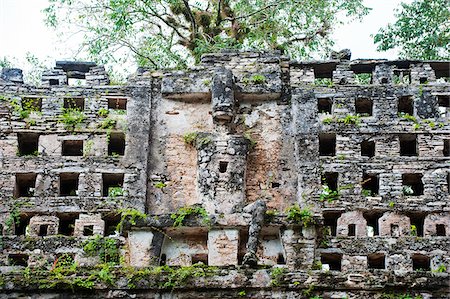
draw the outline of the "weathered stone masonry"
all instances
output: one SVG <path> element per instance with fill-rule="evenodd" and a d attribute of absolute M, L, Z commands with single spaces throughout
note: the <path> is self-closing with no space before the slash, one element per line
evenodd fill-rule
<path fill-rule="evenodd" d="M 391 293 L 430 298 L 448 298 L 450 263 L 450 66 L 449 62 L 421 61 L 351 60 L 348 52 L 337 53 L 328 61 L 297 62 L 275 53 L 225 52 L 203 56 L 201 64 L 185 71 L 153 72 L 141 69 L 123 86 L 111 86 L 104 68 L 91 63 L 60 62 L 42 75 L 42 88 L 23 84 L 20 69 L 4 69 L 0 81 L 0 220 L 2 236 L 0 256 L 1 298 L 92 298 L 96 296 L 112 298 L 301 298 L 384 298 Z M 106 282 L 98 279 L 90 292 L 73 293 L 70 289 L 46 287 L 23 274 L 51 273 L 63 253 L 72 256 L 81 270 L 70 278 L 92 279 L 84 272 L 100 263 L 99 256 L 85 254 L 84 244 L 98 235 L 116 241 L 123 264 L 114 266 L 114 280 Z M 207 264 L 208 275 L 187 277 L 174 286 L 167 283 L 170 272 L 164 267 L 161 274 L 142 274 L 144 270 L 166 265 L 176 269 L 199 263 Z M 208 215 L 209 221 L 188 213 L 181 226 L 174 226 L 176 215 L 188 207 Z M 299 223 L 287 217 L 295 206 L 306 214 Z M 70 79 L 85 79 L 86 86 L 69 85 Z M 125 210 L 144 216 L 120 219 Z"/>

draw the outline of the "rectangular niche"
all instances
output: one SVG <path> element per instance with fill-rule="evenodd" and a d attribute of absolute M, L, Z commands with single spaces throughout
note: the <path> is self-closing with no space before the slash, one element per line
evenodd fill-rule
<path fill-rule="evenodd" d="M 331 98 L 319 98 L 317 104 L 318 102 L 318 112 L 320 113 L 324 113 L 331 114 L 332 112 L 332 106 L 333 102 Z"/>
<path fill-rule="evenodd" d="M 21 102 L 22 106 L 22 109 L 33 111 L 41 111 L 42 109 L 42 100 L 41 98 L 29 97 L 24 97 Z"/>
<path fill-rule="evenodd" d="M 127 108 L 127 98 L 108 98 L 108 107 L 109 109 L 118 110 L 126 110 Z"/>
<path fill-rule="evenodd" d="M 36 177 L 37 177 L 36 173 L 17 173 L 15 177 L 16 177 L 16 180 L 14 192 L 14 196 L 15 198 L 24 197 L 30 197 L 34 196 L 35 187 L 36 183 Z"/>
<path fill-rule="evenodd" d="M 422 180 L 422 174 L 416 173 L 409 173 L 407 174 L 403 174 L 402 177 L 403 194 L 406 195 L 410 196 L 414 196 L 423 195 L 424 190 L 424 186 Z"/>
<path fill-rule="evenodd" d="M 108 197 L 122 196 L 123 194 L 123 187 L 124 175 L 120 173 L 103 173 L 102 175 L 103 187 L 103 196 L 106 197 L 110 196 Z"/>
<path fill-rule="evenodd" d="M 31 156 L 31 155 L 35 156 L 38 154 L 39 134 L 33 133 L 19 133 L 17 134 L 18 142 L 18 155 L 21 156 Z"/>
<path fill-rule="evenodd" d="M 77 196 L 79 180 L 79 173 L 61 173 L 60 176 L 60 196 Z"/>
<path fill-rule="evenodd" d="M 400 149 L 400 155 L 403 156 L 418 156 L 417 135 L 415 134 L 401 134 L 399 135 Z"/>
<path fill-rule="evenodd" d="M 84 98 L 65 98 L 64 101 L 63 107 L 66 109 L 71 109 L 84 110 L 85 101 Z"/>
<path fill-rule="evenodd" d="M 325 133 L 319 135 L 319 155 L 322 156 L 335 156 L 336 154 L 336 134 L 332 133 Z"/>
<path fill-rule="evenodd" d="M 382 253 L 373 253 L 375 254 L 370 254 L 367 256 L 368 268 L 371 269 L 385 269 L 385 255 Z"/>
<path fill-rule="evenodd" d="M 111 133 L 110 136 L 108 144 L 108 155 L 112 156 L 116 155 L 123 156 L 125 151 L 125 134 L 121 133 Z"/>
<path fill-rule="evenodd" d="M 62 156 L 83 156 L 83 140 L 63 140 L 62 143 Z"/>
<path fill-rule="evenodd" d="M 361 115 L 362 116 L 372 116 L 373 112 L 373 101 L 367 98 L 359 98 L 355 100 L 355 109 L 356 113 Z"/>
<path fill-rule="evenodd" d="M 403 96 L 398 99 L 398 113 L 402 113 L 412 115 L 414 114 L 414 109 L 413 98 L 410 96 Z"/>

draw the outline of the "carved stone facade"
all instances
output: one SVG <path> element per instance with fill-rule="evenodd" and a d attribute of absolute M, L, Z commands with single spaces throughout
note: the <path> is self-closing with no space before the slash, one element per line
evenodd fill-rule
<path fill-rule="evenodd" d="M 55 69 L 44 72 L 41 88 L 23 84 L 21 70 L 4 68 L 0 81 L 0 218 L 2 237 L 0 256 L 0 298 L 282 298 L 385 298 L 389 295 L 428 298 L 448 298 L 450 263 L 450 90 L 448 62 L 422 61 L 351 60 L 348 51 L 327 61 L 293 61 L 277 53 L 224 52 L 205 55 L 199 65 L 184 71 L 153 72 L 141 69 L 123 86 L 110 85 L 105 69 L 92 63 L 58 62 Z M 72 86 L 70 78 L 86 80 L 85 86 Z M 90 289 L 90 293 L 73 293 L 71 289 Z M 61 261 L 68 259 L 73 263 L 65 267 Z"/>

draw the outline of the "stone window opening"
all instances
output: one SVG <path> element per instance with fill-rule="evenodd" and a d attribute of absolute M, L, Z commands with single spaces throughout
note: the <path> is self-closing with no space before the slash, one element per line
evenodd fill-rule
<path fill-rule="evenodd" d="M 372 116 L 373 110 L 373 101 L 367 98 L 359 98 L 355 100 L 355 107 L 356 113 L 361 115 L 362 116 Z"/>
<path fill-rule="evenodd" d="M 60 196 L 77 196 L 78 194 L 79 174 L 77 173 L 61 173 L 60 176 Z"/>
<path fill-rule="evenodd" d="M 382 85 L 383 84 L 387 84 L 388 82 L 388 78 L 384 77 L 382 77 L 380 81 Z"/>
<path fill-rule="evenodd" d="M 331 236 L 336 236 L 337 234 L 337 222 L 339 217 L 341 216 L 342 212 L 332 211 L 325 211 L 327 212 L 323 212 L 324 224 L 324 228 L 328 229 Z"/>
<path fill-rule="evenodd" d="M 446 157 L 450 157 L 450 139 L 445 139 L 443 142 L 443 156 Z"/>
<path fill-rule="evenodd" d="M 393 80 L 395 84 L 410 84 L 411 80 L 410 74 L 410 70 L 408 69 L 396 69 L 398 70 L 394 70 L 394 75 Z"/>
<path fill-rule="evenodd" d="M 327 172 L 323 174 L 321 179 L 322 181 L 322 185 L 327 185 L 330 190 L 334 191 L 338 191 L 338 173 L 336 172 Z"/>
<path fill-rule="evenodd" d="M 446 236 L 446 229 L 444 224 L 436 224 L 436 236 Z"/>
<path fill-rule="evenodd" d="M 18 222 L 15 223 L 15 235 L 19 236 L 24 235 L 25 235 L 26 231 L 26 229 L 29 225 L 32 215 L 27 215 L 21 214 Z"/>
<path fill-rule="evenodd" d="M 3 236 L 3 232 L 4 228 L 3 224 L 0 224 L 0 236 Z"/>
<path fill-rule="evenodd" d="M 84 98 L 65 98 L 64 101 L 63 107 L 66 109 L 71 109 L 84 110 L 84 105 L 85 103 Z"/>
<path fill-rule="evenodd" d="M 390 235 L 393 237 L 399 237 L 400 235 L 400 230 L 399 225 L 395 224 L 391 224 L 390 227 Z"/>
<path fill-rule="evenodd" d="M 125 134 L 121 133 L 111 133 L 110 136 L 108 144 L 108 156 L 112 156 L 116 155 L 123 156 L 125 151 Z"/>
<path fill-rule="evenodd" d="M 41 111 L 42 109 L 42 100 L 41 98 L 25 97 L 26 98 L 22 98 L 21 105 L 22 103 L 22 109 L 24 109 L 34 111 Z"/>
<path fill-rule="evenodd" d="M 238 257 L 238 265 L 242 265 L 243 261 L 243 258 L 246 252 L 246 247 L 248 240 L 248 227 L 244 229 L 241 229 L 239 232 L 239 238 Z"/>
<path fill-rule="evenodd" d="M 123 189 L 124 175 L 119 173 L 103 173 L 102 176 L 103 192 L 103 196 L 105 197 L 109 197 L 122 196 L 123 194 Z"/>
<path fill-rule="evenodd" d="M 327 133 L 325 134 L 320 134 L 319 137 L 319 155 L 322 156 L 335 156 L 336 154 L 336 134 L 332 133 Z"/>
<path fill-rule="evenodd" d="M 448 192 L 450 195 L 450 173 L 448 173 L 447 176 L 447 186 Z"/>
<path fill-rule="evenodd" d="M 356 224 L 349 224 L 348 227 L 348 236 L 356 236 Z"/>
<path fill-rule="evenodd" d="M 48 235 L 48 231 L 49 225 L 45 224 L 41 225 L 40 224 L 39 229 L 38 236 L 43 237 L 41 236 L 46 236 Z"/>
<path fill-rule="evenodd" d="M 285 265 L 286 263 L 285 258 L 283 254 L 284 253 L 278 253 L 277 262 L 278 265 Z"/>
<path fill-rule="evenodd" d="M 417 212 L 413 213 L 407 214 L 410 219 L 411 227 L 411 235 L 415 235 L 421 237 L 423 237 L 424 233 L 424 221 L 426 214 L 424 213 Z"/>
<path fill-rule="evenodd" d="M 367 257 L 368 268 L 371 269 L 385 269 L 385 255 L 382 253 L 376 253 L 372 254 L 369 254 Z"/>
<path fill-rule="evenodd" d="M 278 188 L 282 185 L 278 182 L 272 182 L 271 184 L 271 188 Z"/>
<path fill-rule="evenodd" d="M 63 140 L 62 145 L 62 156 L 83 156 L 83 140 Z"/>
<path fill-rule="evenodd" d="M 427 84 L 428 82 L 428 78 L 426 77 L 420 77 L 419 80 L 420 84 Z"/>
<path fill-rule="evenodd" d="M 414 109 L 413 100 L 411 96 L 402 96 L 404 97 L 400 97 L 398 101 L 398 113 L 403 113 L 411 115 L 415 114 L 414 113 Z"/>
<path fill-rule="evenodd" d="M 192 265 L 199 263 L 203 263 L 204 265 L 208 265 L 208 255 L 206 254 L 195 254 L 191 255 L 191 261 Z"/>
<path fill-rule="evenodd" d="M 59 85 L 59 79 L 49 79 L 49 84 L 50 86 L 54 86 Z"/>
<path fill-rule="evenodd" d="M 342 254 L 336 253 L 321 253 L 321 261 L 322 265 L 328 265 L 330 270 L 335 271 L 341 271 Z"/>
<path fill-rule="evenodd" d="M 26 254 L 9 254 L 8 257 L 8 264 L 11 266 L 20 266 L 27 267 L 28 265 L 28 260 L 29 256 Z"/>
<path fill-rule="evenodd" d="M 333 102 L 331 98 L 319 98 L 318 101 L 318 112 L 321 113 L 326 113 L 331 114 L 332 112 L 332 106 Z"/>
<path fill-rule="evenodd" d="M 37 175 L 34 173 L 17 173 L 16 176 L 16 182 L 15 186 L 14 195 L 15 198 L 24 197 L 30 197 L 34 196 Z"/>
<path fill-rule="evenodd" d="M 127 99 L 125 98 L 108 98 L 108 107 L 109 109 L 118 110 L 126 110 L 127 108 Z"/>
<path fill-rule="evenodd" d="M 403 194 L 405 195 L 414 196 L 423 195 L 424 190 L 424 186 L 422 180 L 422 174 L 413 173 L 409 173 L 407 174 L 403 174 L 402 176 Z"/>
<path fill-rule="evenodd" d="M 227 172 L 228 162 L 226 161 L 219 161 L 219 172 L 221 173 L 225 173 Z"/>
<path fill-rule="evenodd" d="M 363 215 L 367 222 L 367 234 L 369 237 L 372 236 L 378 236 L 379 234 L 379 218 L 384 214 L 380 212 L 367 212 L 363 214 Z"/>
<path fill-rule="evenodd" d="M 375 156 L 375 141 L 365 140 L 361 142 L 361 156 L 365 156 L 370 158 Z"/>
<path fill-rule="evenodd" d="M 447 113 L 447 109 L 450 108 L 450 95 L 438 95 L 437 97 L 439 113 L 440 113 L 441 117 L 445 117 Z"/>
<path fill-rule="evenodd" d="M 83 236 L 92 236 L 94 231 L 94 226 L 92 225 L 85 225 L 83 228 Z"/>
<path fill-rule="evenodd" d="M 19 156 L 25 156 L 32 155 L 36 156 L 38 154 L 39 134 L 33 133 L 19 133 L 17 134 L 18 140 L 18 152 Z"/>
<path fill-rule="evenodd" d="M 363 179 L 361 184 L 363 191 L 363 195 L 366 196 L 374 196 L 379 194 L 379 176 L 376 174 L 363 173 Z"/>
<path fill-rule="evenodd" d="M 412 257 L 413 266 L 413 270 L 418 271 L 430 271 L 430 259 L 428 256 L 421 254 L 413 254 Z"/>
<path fill-rule="evenodd" d="M 74 232 L 75 222 L 75 221 L 78 217 L 78 215 L 76 214 L 71 214 L 65 213 L 59 216 L 60 221 L 59 223 L 58 234 L 59 234 L 67 236 L 72 236 Z"/>
<path fill-rule="evenodd" d="M 160 267 L 161 266 L 165 266 L 166 264 L 167 257 L 166 254 L 162 253 L 159 262 Z"/>
<path fill-rule="evenodd" d="M 400 148 L 400 155 L 403 156 L 418 156 L 417 143 L 417 138 L 416 134 L 401 134 L 400 136 L 399 134 Z"/>
<path fill-rule="evenodd" d="M 105 234 L 106 236 L 113 235 L 115 234 L 117 227 L 117 226 L 120 222 L 120 217 L 116 217 L 118 216 L 110 218 L 105 218 Z"/>

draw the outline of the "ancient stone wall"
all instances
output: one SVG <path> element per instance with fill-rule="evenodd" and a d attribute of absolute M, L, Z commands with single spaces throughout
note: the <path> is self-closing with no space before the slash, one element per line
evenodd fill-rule
<path fill-rule="evenodd" d="M 422 61 L 351 60 L 347 52 L 326 61 L 294 62 L 277 53 L 223 52 L 203 56 L 201 64 L 184 71 L 151 72 L 142 68 L 123 85 L 111 86 L 104 68 L 91 63 L 61 62 L 43 74 L 41 88 L 23 84 L 20 69 L 4 69 L 0 81 L 0 219 L 2 238 L 0 256 L 1 298 L 91 298 L 95 296 L 118 298 L 412 298 L 448 298 L 450 263 L 450 66 L 448 62 Z M 84 80 L 86 85 L 71 85 L 72 79 Z"/>

